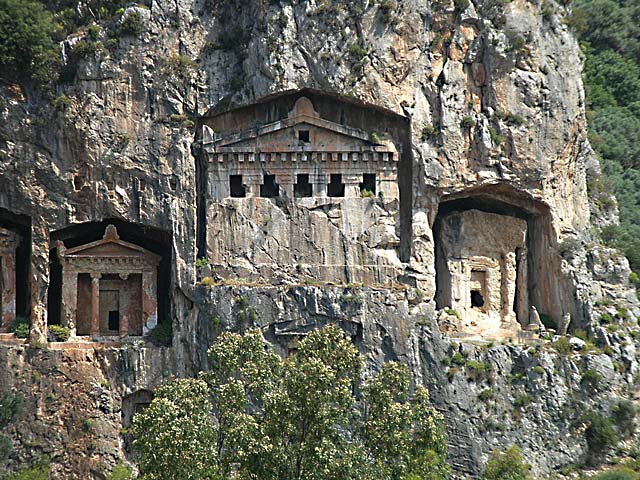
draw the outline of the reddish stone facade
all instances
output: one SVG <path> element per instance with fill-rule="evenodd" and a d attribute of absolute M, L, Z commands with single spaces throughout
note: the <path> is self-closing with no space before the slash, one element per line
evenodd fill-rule
<path fill-rule="evenodd" d="M 157 267 L 161 258 L 137 245 L 120 240 L 116 229 L 113 225 L 109 225 L 102 240 L 72 248 L 66 249 L 62 242 L 58 242 L 58 253 L 63 269 L 62 296 L 62 324 L 70 328 L 73 335 L 88 336 L 95 338 L 115 336 L 142 336 L 157 325 Z"/>
<path fill-rule="evenodd" d="M 10 324 L 15 320 L 16 314 L 16 249 L 19 242 L 19 238 L 17 234 L 9 230 L 0 227 L 0 332 L 6 332 Z"/>

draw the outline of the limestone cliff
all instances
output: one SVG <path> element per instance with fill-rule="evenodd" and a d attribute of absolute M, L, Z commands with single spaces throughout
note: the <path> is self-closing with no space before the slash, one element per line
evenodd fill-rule
<path fill-rule="evenodd" d="M 476 478 L 492 448 L 520 444 L 539 479 L 588 455 L 579 412 L 595 407 L 609 415 L 618 400 L 637 396 L 638 358 L 632 329 L 640 312 L 625 259 L 600 244 L 590 218 L 585 175 L 599 169 L 586 137 L 580 51 L 564 20 L 568 8 L 556 2 L 482 0 L 462 1 L 318 1 L 151 0 L 127 7 L 115 22 L 136 14 L 141 20 L 142 34 L 121 36 L 107 48 L 79 61 L 71 80 L 59 83 L 53 97 L 15 85 L 0 85 L 0 227 L 11 228 L 24 238 L 17 314 L 31 317 L 30 346 L 7 338 L 0 349 L 0 390 L 15 388 L 25 393 L 25 407 L 18 421 L 7 429 L 16 446 L 6 465 L 12 470 L 47 453 L 54 461 L 53 478 L 99 478 L 127 454 L 120 428 L 126 424 L 141 391 L 150 391 L 169 375 L 186 375 L 206 368 L 206 349 L 221 330 L 260 325 L 284 355 L 292 338 L 327 322 L 338 322 L 353 338 L 374 370 L 385 359 L 406 361 L 448 419 L 451 461 L 459 478 Z M 302 89 L 350 98 L 406 119 L 406 171 L 399 171 L 401 207 L 381 200 L 365 235 L 348 233 L 349 218 L 368 218 L 355 207 L 343 206 L 339 213 L 317 204 L 302 206 L 314 222 L 275 203 L 261 212 L 250 207 L 202 214 L 206 178 L 202 176 L 203 127 L 211 116 L 274 94 Z M 476 344 L 441 334 L 446 315 L 438 312 L 438 227 L 448 216 L 471 210 L 516 217 L 530 255 L 527 301 L 556 323 L 570 315 L 570 332 L 585 331 L 608 351 L 561 355 L 547 346 Z M 56 241 L 83 243 L 101 238 L 108 223 L 117 223 L 119 233 L 161 255 L 158 314 L 173 325 L 172 347 L 156 347 L 147 342 L 89 346 L 80 342 L 46 349 L 47 324 L 61 320 L 53 304 L 60 284 Z M 253 262 L 218 260 L 227 273 L 216 286 L 202 286 L 196 258 L 246 248 L 272 258 L 280 248 L 278 229 L 293 225 L 315 241 L 296 243 L 297 255 L 324 255 L 315 238 L 339 238 L 330 251 L 345 264 L 377 264 L 389 269 L 377 277 L 340 275 L 339 281 L 314 284 L 313 262 L 302 269 L 259 270 Z M 487 365 L 486 373 L 478 377 L 468 367 L 446 365 L 456 352 Z M 597 370 L 604 380 L 597 388 L 589 389 L 580 381 L 586 370 Z M 237 232 L 259 232 L 260 246 Z M 80 39 L 76 35 L 63 43 L 66 52 Z M 94 429 L 83 429 L 82 419 L 92 420 Z M 491 389 L 485 402 L 477 396 Z"/>

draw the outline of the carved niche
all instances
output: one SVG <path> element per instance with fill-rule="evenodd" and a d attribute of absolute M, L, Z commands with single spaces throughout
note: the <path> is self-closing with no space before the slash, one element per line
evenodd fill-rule
<path fill-rule="evenodd" d="M 115 226 L 109 224 L 102 239 L 94 242 L 67 249 L 62 242 L 58 242 L 58 254 L 63 270 L 62 295 L 62 324 L 70 328 L 73 335 L 97 337 L 125 336 L 139 336 L 145 334 L 157 325 L 157 267 L 160 261 L 159 256 L 137 245 L 123 241 L 119 237 Z"/>

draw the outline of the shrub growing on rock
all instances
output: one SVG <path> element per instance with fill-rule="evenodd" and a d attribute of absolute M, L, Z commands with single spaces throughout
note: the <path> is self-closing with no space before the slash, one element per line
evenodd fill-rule
<path fill-rule="evenodd" d="M 49 328 L 50 339 L 55 342 L 66 342 L 69 338 L 71 333 L 69 328 L 58 325 L 50 325 Z"/>
<path fill-rule="evenodd" d="M 485 467 L 485 470 L 481 478 L 483 480 L 534 480 L 530 473 L 531 466 L 526 464 L 522 457 L 521 451 L 517 446 L 513 445 L 504 452 L 494 451 L 490 457 Z"/>
<path fill-rule="evenodd" d="M 611 421 L 597 412 L 591 411 L 584 415 L 583 419 L 588 425 L 585 431 L 585 435 L 590 453 L 589 459 L 594 460 L 603 454 L 618 442 L 618 437 Z"/>
<path fill-rule="evenodd" d="M 640 480 L 640 474 L 630 469 L 626 468 L 617 468 L 612 470 L 598 474 L 589 478 L 592 480 Z"/>

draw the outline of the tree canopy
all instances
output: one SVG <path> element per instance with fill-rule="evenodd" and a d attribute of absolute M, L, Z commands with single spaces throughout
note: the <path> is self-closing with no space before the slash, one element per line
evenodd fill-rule
<path fill-rule="evenodd" d="M 287 359 L 282 359 L 272 352 L 259 330 L 252 330 L 243 335 L 224 332 L 209 352 L 212 369 L 198 378 L 174 380 L 161 387 L 149 408 L 135 416 L 133 424 L 134 443 L 145 479 L 194 479 L 327 480 L 353 479 L 374 480 L 447 479 L 450 469 L 446 462 L 446 439 L 442 416 L 430 405 L 428 392 L 422 387 L 411 388 L 411 376 L 407 367 L 393 362 L 385 364 L 377 375 L 361 382 L 363 362 L 357 350 L 337 327 L 329 326 L 310 334 L 300 342 L 298 350 Z"/>
<path fill-rule="evenodd" d="M 591 144 L 599 155 L 604 177 L 601 190 L 615 193 L 620 213 L 620 226 L 608 227 L 603 233 L 603 238 L 607 243 L 620 249 L 629 259 L 632 270 L 640 273 L 640 148 L 637 141 L 640 136 L 640 3 L 634 0 L 574 0 L 570 22 L 577 34 L 586 57 L 584 74 Z"/>

